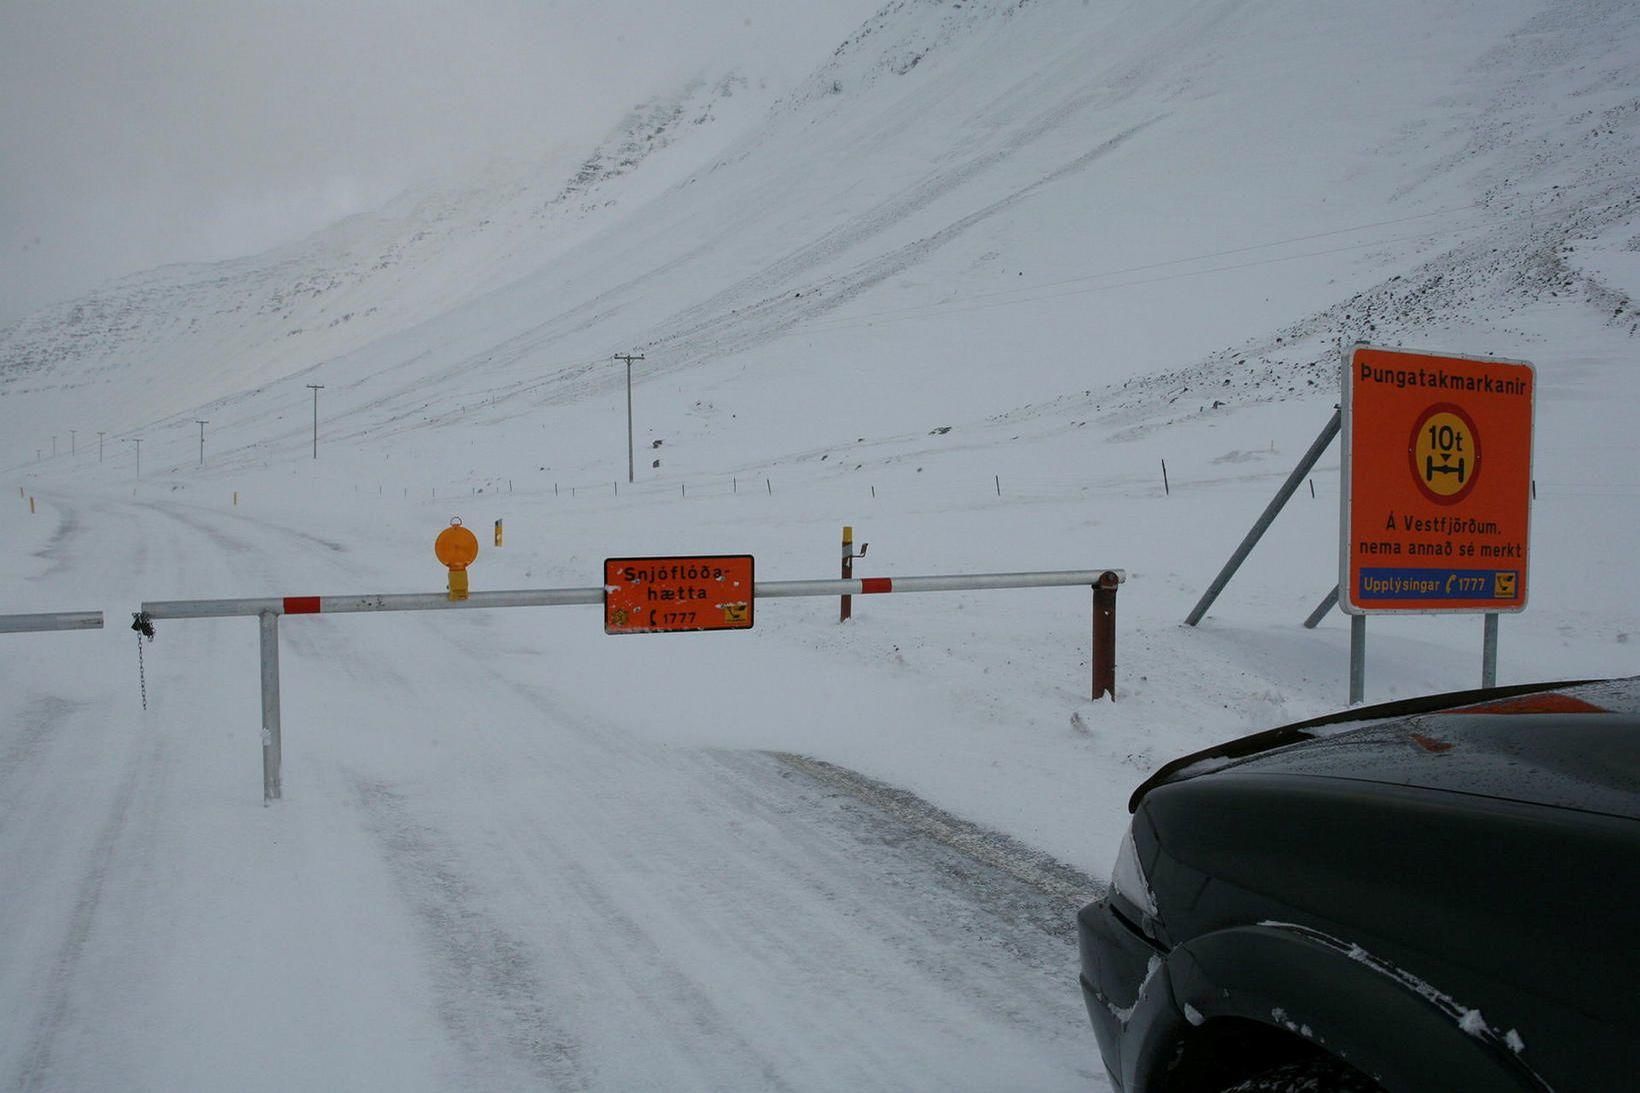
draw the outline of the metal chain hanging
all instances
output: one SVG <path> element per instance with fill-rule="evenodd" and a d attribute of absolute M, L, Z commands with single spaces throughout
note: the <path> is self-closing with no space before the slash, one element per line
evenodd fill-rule
<path fill-rule="evenodd" d="M 145 636 L 149 642 L 155 637 L 151 618 L 146 612 L 133 613 L 132 629 L 137 633 L 137 646 L 139 669 L 139 687 L 143 711 L 147 709 L 146 684 L 143 657 L 143 640 Z"/>

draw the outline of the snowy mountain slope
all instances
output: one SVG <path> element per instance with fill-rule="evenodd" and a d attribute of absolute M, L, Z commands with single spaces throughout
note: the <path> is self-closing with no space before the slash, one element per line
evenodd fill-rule
<path fill-rule="evenodd" d="M 626 346 L 654 347 L 648 375 L 712 364 L 723 369 L 796 331 L 845 333 L 887 320 L 937 339 L 947 313 L 1027 312 L 1073 344 L 1097 328 L 1128 364 L 1095 382 L 1121 381 L 1201 355 L 1205 369 L 1274 349 L 1314 370 L 1342 336 L 1414 337 L 1478 278 L 1518 282 L 1513 308 L 1537 299 L 1553 275 L 1542 263 L 1571 225 L 1624 217 L 1622 202 L 1596 213 L 1631 140 L 1632 33 L 1612 9 L 1543 16 L 1516 35 L 1475 35 L 1475 22 L 1497 27 L 1499 9 L 1454 5 L 1413 50 L 1386 39 L 1390 23 L 1336 10 L 1300 18 L 1281 4 L 1240 11 L 1139 6 L 890 5 L 732 150 L 712 159 L 716 138 L 704 135 L 597 223 L 542 239 L 519 226 L 571 207 L 584 219 L 598 206 L 579 195 L 592 180 L 636 182 L 635 152 L 669 144 L 669 125 L 713 129 L 713 104 L 733 99 L 734 80 L 642 111 L 539 209 L 534 188 L 475 191 L 407 216 L 408 238 L 361 247 L 380 288 L 358 288 L 361 271 L 300 274 L 301 258 L 255 274 L 269 286 L 214 308 L 236 322 L 220 341 L 193 335 L 207 302 L 150 290 L 38 319 L 9 339 L 12 381 L 91 342 L 104 357 L 121 352 L 118 329 L 85 334 L 98 323 L 164 323 L 166 360 L 265 360 L 236 373 L 256 382 L 361 350 L 359 369 L 398 373 L 425 395 L 430 375 L 404 363 L 431 342 L 448 341 L 440 374 L 495 376 L 504 392 L 508 365 L 530 369 L 534 402 L 573 403 L 612 384 L 609 371 L 584 366 Z M 944 353 L 879 352 L 867 370 L 898 385 L 893 406 L 939 371 L 941 391 L 965 396 L 934 414 L 974 413 L 1088 386 L 1085 369 L 996 367 L 1015 338 L 1007 323 L 985 322 L 1000 333 L 957 377 Z M 1257 294 L 1283 276 L 1283 302 L 1246 328 L 1247 345 L 1216 355 L 1194 335 L 1262 304 L 1222 274 L 1188 305 L 1208 312 L 1188 323 L 1162 321 L 1177 293 L 1125 293 L 1109 285 L 1244 264 L 1260 260 Z M 1306 253 L 1360 254 L 1361 299 L 1303 282 Z M 1291 323 L 1302 293 L 1319 309 L 1308 334 Z M 1142 297 L 1137 323 L 1096 297 Z M 1521 205 L 1546 209 L 1524 237 L 1511 225 Z M 1321 48 L 1332 40 L 1351 43 L 1360 72 Z M 534 263 L 540 270 L 489 296 L 479 291 Z M 439 265 L 397 271 L 409 247 Z M 384 330 L 409 325 L 408 350 L 381 340 Z M 466 340 L 461 300 L 482 329 Z M 1573 57 L 1583 73 L 1554 69 L 1556 56 Z M 1231 370 L 1233 390 L 1263 381 Z M 1421 152 L 1411 172 L 1389 168 Z M 229 393 L 228 379 L 197 393 Z M 1325 236 L 1272 249 L 1272 241 Z M 1231 202 L 1209 222 L 1206 206 Z"/>
<path fill-rule="evenodd" d="M 20 396 L 90 383 L 115 386 L 122 395 L 151 389 L 148 373 L 183 362 L 192 399 L 237 393 L 329 356 L 352 351 L 435 311 L 481 295 L 540 263 L 540 255 L 584 233 L 587 217 L 646 194 L 624 195 L 621 182 L 640 165 L 663 159 L 669 147 L 715 125 L 734 126 L 748 110 L 733 100 L 751 98 L 745 80 L 729 76 L 713 87 L 694 84 L 670 100 L 638 105 L 604 143 L 573 164 L 562 150 L 538 163 L 496 162 L 489 174 L 458 187 L 406 196 L 376 215 L 354 217 L 330 230 L 266 255 L 213 265 L 172 267 L 132 277 L 84 298 L 6 325 L 0 343 L 0 389 Z M 129 408 L 138 415 L 160 411 L 141 399 Z"/>

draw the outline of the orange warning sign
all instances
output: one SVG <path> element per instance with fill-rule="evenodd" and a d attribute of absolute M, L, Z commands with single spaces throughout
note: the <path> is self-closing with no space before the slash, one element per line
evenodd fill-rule
<path fill-rule="evenodd" d="M 1347 355 L 1343 380 L 1343 503 L 1340 586 L 1342 607 L 1350 613 L 1516 612 L 1525 608 L 1530 521 L 1535 370 L 1530 363 L 1358 345 Z"/>
<path fill-rule="evenodd" d="M 611 634 L 747 629 L 753 626 L 754 560 L 750 555 L 605 559 L 604 581 L 605 632 Z"/>

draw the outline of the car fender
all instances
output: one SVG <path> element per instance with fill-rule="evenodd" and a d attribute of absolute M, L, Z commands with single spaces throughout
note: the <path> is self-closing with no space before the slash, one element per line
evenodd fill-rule
<path fill-rule="evenodd" d="M 1374 1078 L 1391 1093 L 1438 1089 L 1484 1089 L 1507 1093 L 1553 1093 L 1529 1065 L 1521 1038 L 1511 1029 L 1492 1027 L 1480 1012 L 1353 943 L 1301 925 L 1269 922 L 1208 933 L 1177 947 L 1167 956 L 1168 979 L 1178 1006 L 1193 1026 L 1232 1017 L 1283 1029 L 1305 1039 Z"/>

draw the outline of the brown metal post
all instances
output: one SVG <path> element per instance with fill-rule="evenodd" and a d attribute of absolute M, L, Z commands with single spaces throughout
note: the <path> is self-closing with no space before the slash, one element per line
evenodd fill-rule
<path fill-rule="evenodd" d="M 1092 697 L 1096 700 L 1108 693 L 1113 702 L 1116 698 L 1115 654 L 1116 646 L 1116 596 L 1120 578 L 1115 572 L 1105 571 L 1093 589 L 1092 650 Z"/>
<path fill-rule="evenodd" d="M 852 526 L 844 526 L 842 533 L 841 558 L 841 577 L 846 580 L 852 578 L 853 544 L 853 531 Z M 846 621 L 851 617 L 852 597 L 845 594 L 840 597 L 840 622 Z"/>

